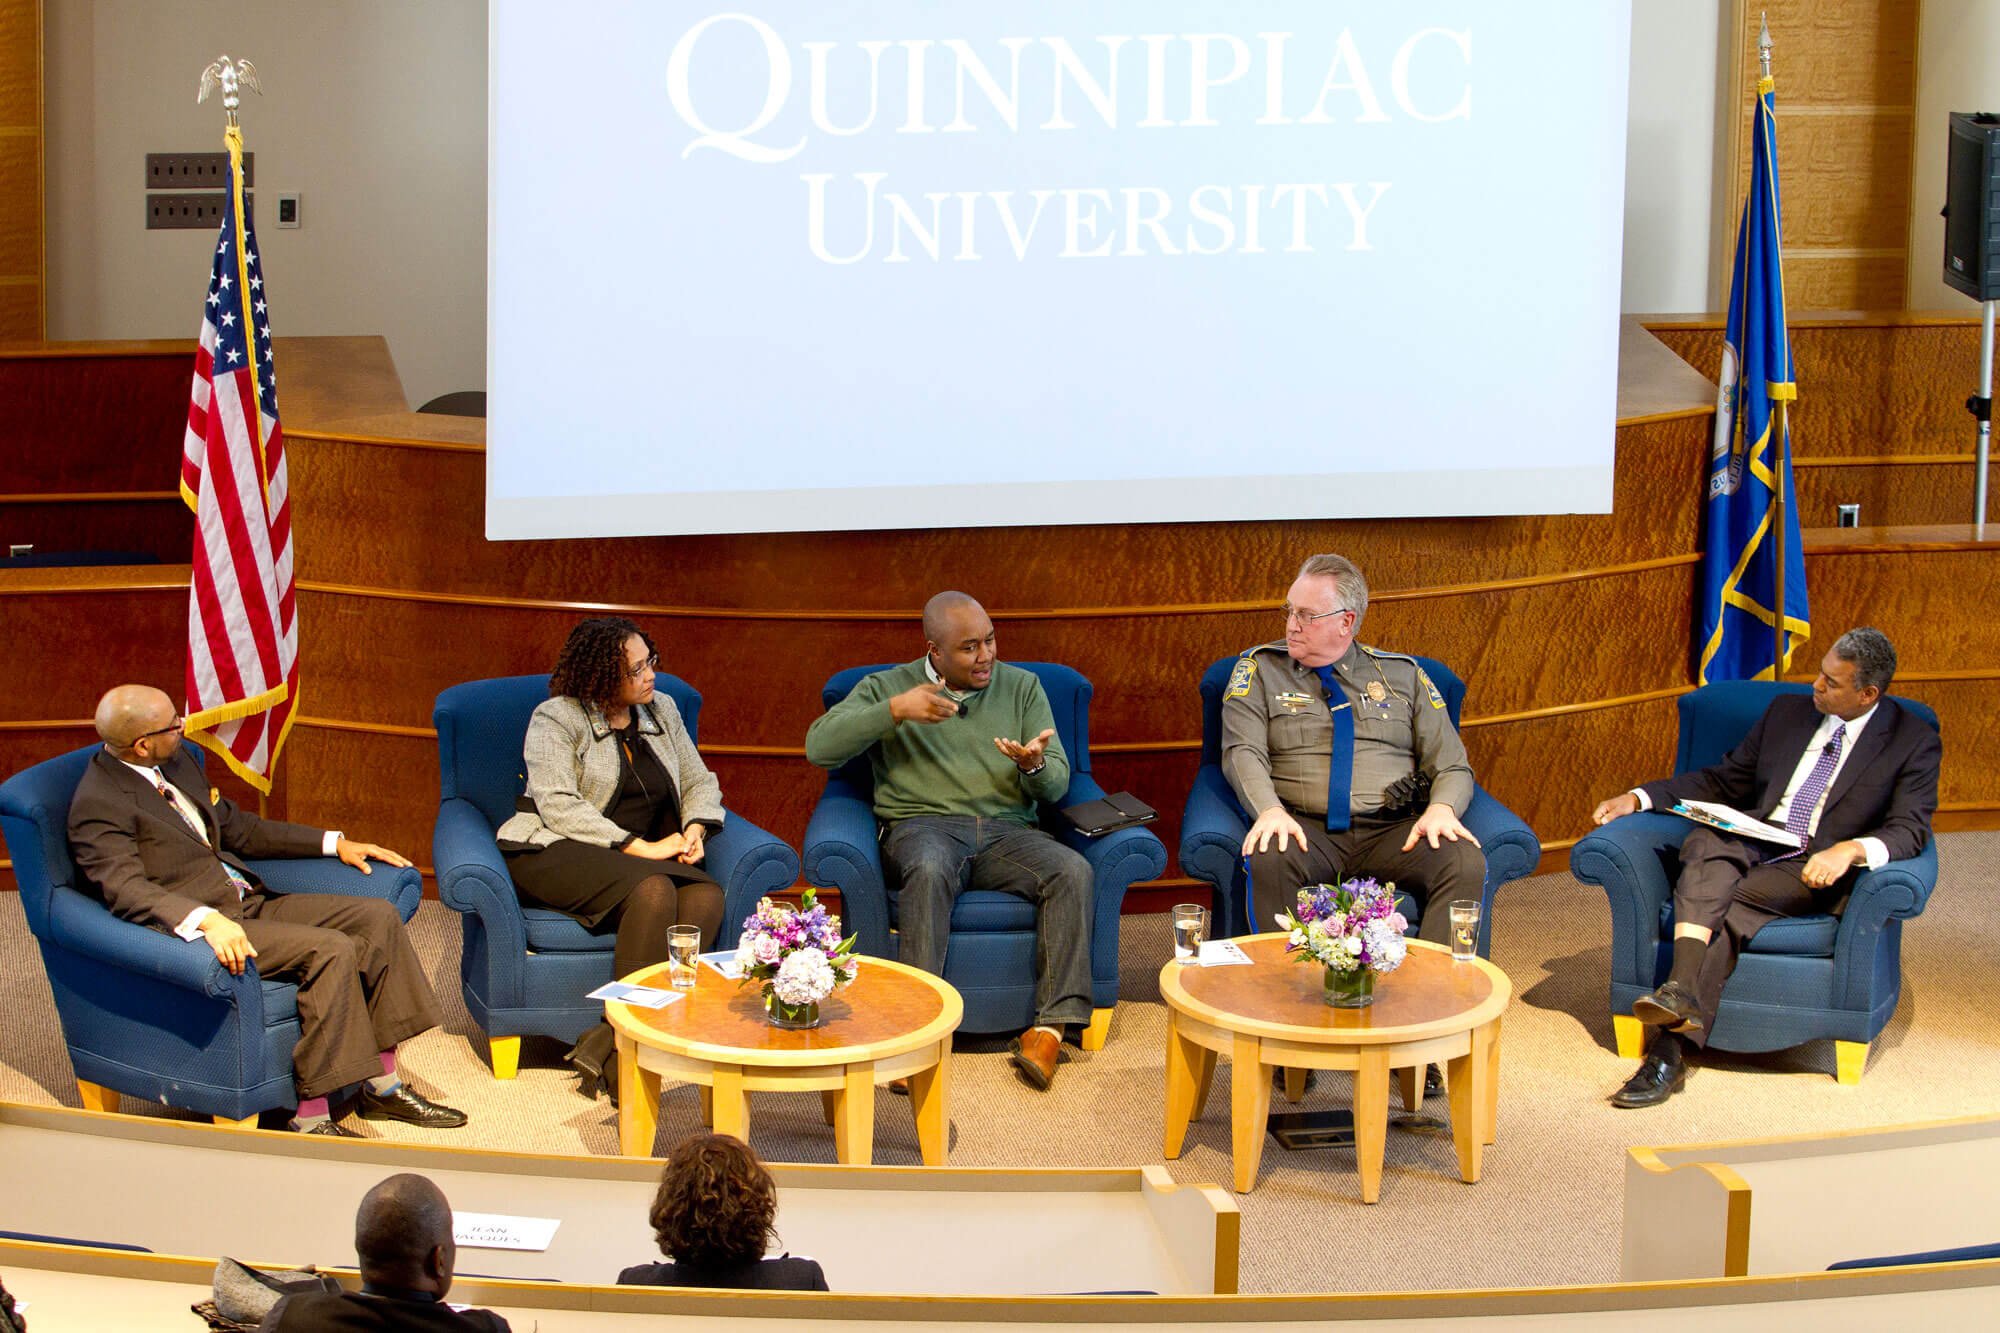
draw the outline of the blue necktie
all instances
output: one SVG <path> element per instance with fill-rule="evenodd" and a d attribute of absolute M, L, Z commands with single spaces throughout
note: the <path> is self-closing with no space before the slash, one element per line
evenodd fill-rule
<path fill-rule="evenodd" d="M 1330 763 L 1325 824 L 1328 831 L 1344 831 L 1350 827 L 1351 786 L 1355 741 L 1353 710 L 1339 685 L 1332 664 L 1315 668 L 1326 693 L 1334 730 Z"/>
<path fill-rule="evenodd" d="M 1774 858 L 1778 860 L 1789 860 L 1804 854 L 1814 813 L 1831 780 L 1841 755 L 1844 739 L 1844 723 L 1836 723 L 1814 764 L 1788 806 L 1785 827 L 1799 839 L 1799 849 Z"/>

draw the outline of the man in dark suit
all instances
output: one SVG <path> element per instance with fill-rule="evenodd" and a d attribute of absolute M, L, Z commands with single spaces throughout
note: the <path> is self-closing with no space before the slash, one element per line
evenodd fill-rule
<path fill-rule="evenodd" d="M 269 894 L 242 858 L 332 856 L 371 874 L 370 859 L 398 866 L 411 864 L 395 852 L 330 832 L 259 818 L 205 786 L 199 767 L 181 751 L 181 721 L 166 693 L 131 684 L 110 690 L 99 703 L 94 724 L 105 745 L 85 771 L 70 807 L 68 830 L 74 861 L 117 916 L 187 939 L 203 938 L 233 975 L 255 957 L 261 976 L 296 982 L 301 1033 L 293 1065 L 301 1102 L 292 1128 L 317 1135 L 359 1137 L 331 1119 L 328 1095 L 360 1083 L 359 1114 L 432 1128 L 455 1128 L 467 1122 L 463 1112 L 432 1102 L 401 1082 L 395 1067 L 395 1046 L 440 1022 L 439 1008 L 393 906 L 381 899 L 329 894 Z"/>
<path fill-rule="evenodd" d="M 401 1174 L 387 1178 L 365 1194 L 357 1213 L 355 1245 L 363 1284 L 362 1292 L 311 1292 L 286 1296 L 274 1305 L 258 1328 L 269 1333 L 321 1333 L 335 1330 L 378 1331 L 382 1333 L 508 1333 L 508 1321 L 485 1309 L 457 1309 L 444 1302 L 454 1275 L 455 1255 L 451 1208 L 438 1186 L 421 1175 Z"/>
<path fill-rule="evenodd" d="M 1797 851 L 1697 826 L 1685 838 L 1674 896 L 1675 928 L 1671 973 L 1661 988 L 1634 1003 L 1635 1017 L 1658 1028 L 1636 1073 L 1610 1099 L 1616 1107 L 1658 1106 L 1684 1084 L 1687 1048 L 1704 1046 L 1725 984 L 1743 947 L 1766 922 L 1795 914 L 1838 913 L 1857 872 L 1916 855 L 1929 842 L 1942 751 L 1936 730 L 1884 697 L 1897 661 L 1888 637 L 1865 626 L 1843 633 L 1823 659 L 1811 696 L 1776 697 L 1742 743 L 1717 764 L 1601 801 L 1592 817 L 1599 826 L 1642 809 L 1664 808 L 1686 798 L 1724 804 L 1791 832 L 1802 841 Z"/>

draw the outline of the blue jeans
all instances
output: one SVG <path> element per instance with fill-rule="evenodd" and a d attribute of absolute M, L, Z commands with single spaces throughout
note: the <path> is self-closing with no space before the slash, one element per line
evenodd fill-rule
<path fill-rule="evenodd" d="M 900 962 L 943 975 L 953 903 L 968 888 L 1008 893 L 1036 903 L 1039 909 L 1035 1004 L 1037 1024 L 1088 1023 L 1092 1012 L 1089 950 L 1093 878 L 1087 860 L 1046 833 L 1009 821 L 968 816 L 917 816 L 892 822 L 881 847 L 892 884 L 900 882 L 898 921 Z"/>

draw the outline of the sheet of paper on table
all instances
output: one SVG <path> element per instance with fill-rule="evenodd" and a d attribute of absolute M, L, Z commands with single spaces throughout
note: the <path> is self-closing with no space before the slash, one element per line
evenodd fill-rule
<path fill-rule="evenodd" d="M 613 981 L 587 993 L 586 998 L 616 1001 L 651 1009 L 659 1009 L 682 998 L 681 993 L 672 990 L 630 985 L 622 982 Z"/>
<path fill-rule="evenodd" d="M 727 979 L 734 981 L 741 980 L 744 975 L 744 969 L 737 963 L 735 949 L 709 953 L 700 956 L 700 962 Z"/>
<path fill-rule="evenodd" d="M 1253 960 L 1232 940 L 1205 940 L 1200 945 L 1197 961 L 1200 966 L 1250 965 Z"/>

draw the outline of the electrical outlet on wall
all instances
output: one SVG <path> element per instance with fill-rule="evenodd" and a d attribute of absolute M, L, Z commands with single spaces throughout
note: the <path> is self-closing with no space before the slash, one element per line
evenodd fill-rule
<path fill-rule="evenodd" d="M 277 192 L 274 225 L 279 228 L 297 228 L 302 225 L 301 194 L 294 192 Z"/>

